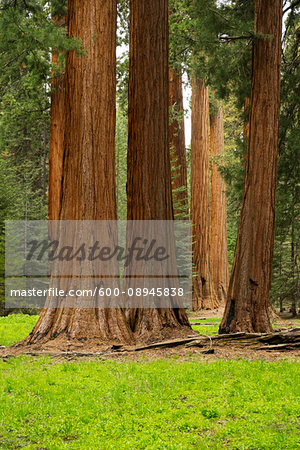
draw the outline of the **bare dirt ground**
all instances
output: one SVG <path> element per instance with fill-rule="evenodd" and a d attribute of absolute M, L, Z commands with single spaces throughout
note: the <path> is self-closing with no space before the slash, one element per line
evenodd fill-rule
<path fill-rule="evenodd" d="M 235 345 L 228 346 L 224 345 L 213 345 L 211 349 L 209 344 L 203 348 L 180 346 L 173 348 L 148 349 L 141 351 L 136 351 L 132 348 L 124 351 L 114 351 L 110 348 L 105 348 L 91 349 L 91 351 L 87 351 L 83 348 L 67 352 L 51 351 L 35 351 L 32 349 L 21 350 L 10 348 L 0 350 L 0 358 L 7 358 L 21 356 L 31 356 L 36 357 L 48 355 L 58 360 L 62 359 L 67 361 L 82 360 L 93 360 L 97 359 L 106 360 L 131 361 L 148 361 L 164 359 L 170 359 L 184 361 L 190 361 L 209 362 L 219 360 L 239 360 L 244 359 L 252 361 L 257 360 L 276 361 L 284 359 L 299 361 L 300 354 L 300 350 L 278 351 L 257 350 L 252 348 Z M 215 353 L 205 353 L 209 350 Z"/>
<path fill-rule="evenodd" d="M 188 316 L 190 321 L 194 321 L 197 319 L 203 319 L 201 320 L 208 318 L 220 318 L 222 317 L 224 312 L 224 308 L 223 307 L 215 310 L 206 310 L 194 312 L 190 312 Z"/>
<path fill-rule="evenodd" d="M 258 349 L 252 346 L 246 345 L 239 341 L 227 343 L 207 339 L 200 346 L 178 345 L 174 347 L 166 347 L 137 350 L 134 346 L 104 345 L 100 343 L 71 342 L 66 350 L 65 343 L 63 348 L 56 347 L 50 343 L 48 347 L 39 348 L 39 346 L 22 347 L 14 346 L 0 349 L 0 358 L 9 358 L 24 355 L 36 357 L 45 355 L 49 355 L 58 361 L 62 359 L 67 361 L 82 360 L 93 360 L 97 359 L 106 360 L 131 361 L 148 361 L 164 359 L 187 361 L 209 362 L 219 360 L 235 360 L 244 359 L 253 361 L 258 360 L 275 361 L 286 359 L 293 361 L 299 361 L 300 353 L 300 349 L 292 349 L 272 350 Z M 300 327 L 300 317 L 293 318 L 286 314 L 282 317 L 277 316 L 273 320 L 273 327 L 274 331 L 284 331 Z M 222 317 L 223 309 L 213 311 L 208 310 L 190 314 L 189 318 L 191 322 L 195 322 L 211 318 Z M 193 331 L 191 336 L 196 337 Z"/>

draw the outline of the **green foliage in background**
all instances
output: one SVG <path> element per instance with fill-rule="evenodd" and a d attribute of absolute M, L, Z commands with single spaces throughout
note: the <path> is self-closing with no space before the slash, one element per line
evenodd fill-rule
<path fill-rule="evenodd" d="M 64 17 L 67 3 L 63 0 L 55 0 L 50 3 L 45 0 L 0 0 L 0 271 L 0 310 L 3 302 L 3 284 L 4 264 L 3 243 L 5 219 L 39 219 L 47 217 L 49 124 L 51 75 L 64 68 L 65 55 L 69 49 L 75 49 L 80 54 L 84 52 L 79 41 L 67 37 L 64 25 L 57 27 L 50 16 Z M 189 78 L 192 72 L 205 79 L 217 97 L 223 99 L 225 126 L 225 167 L 219 167 L 227 183 L 228 213 L 228 243 L 230 264 L 233 258 L 243 185 L 245 144 L 243 140 L 243 105 L 245 98 L 250 96 L 251 56 L 253 38 L 253 0 L 234 0 L 223 2 L 211 0 L 170 0 L 170 63 L 172 67 L 182 68 Z M 299 291 L 300 264 L 299 259 L 299 184 L 299 159 L 298 154 L 299 126 L 299 7 L 296 1 L 286 5 L 287 10 L 283 47 L 280 140 L 279 144 L 280 156 L 279 160 L 272 298 L 275 305 L 296 310 Z M 117 86 L 116 178 L 119 219 L 126 219 L 126 175 L 128 90 L 128 36 L 129 0 L 118 0 L 118 45 L 124 53 L 118 57 L 117 72 Z M 51 48 L 61 50 L 62 57 L 59 67 L 51 67 Z M 190 196 L 190 152 L 187 148 L 188 190 Z"/>
<path fill-rule="evenodd" d="M 128 132 L 127 117 L 119 106 L 117 110 L 116 137 L 116 180 L 118 217 L 119 220 L 127 220 L 127 195 L 126 191 L 127 177 L 127 154 Z"/>
<path fill-rule="evenodd" d="M 51 18 L 54 13 L 59 17 L 65 14 L 65 1 L 59 0 L 50 3 L 44 0 L 1 0 L 0 5 L 0 166 L 0 243 L 4 240 L 4 220 L 9 219 L 31 220 L 47 218 L 48 170 L 48 160 L 50 109 L 50 92 L 51 75 L 64 68 L 64 57 L 59 67 L 51 67 L 50 48 L 61 50 L 63 55 L 72 48 L 81 53 L 81 45 L 79 41 L 67 38 L 64 26 L 56 27 Z M 0 314 L 3 307 L 4 261 L 3 245 L 0 244 Z"/>
<path fill-rule="evenodd" d="M 278 178 L 277 187 L 276 220 L 273 269 L 273 279 L 271 293 L 271 300 L 274 306 L 296 313 L 300 296 L 300 269 L 299 248 L 300 224 L 299 220 L 300 212 L 300 162 L 298 154 L 300 137 L 299 120 L 299 107 L 300 101 L 299 82 L 300 78 L 299 69 L 299 51 L 300 33 L 299 24 L 300 8 L 295 3 L 287 14 L 283 39 L 281 94 L 281 108 L 279 146 Z M 237 93 L 236 86 L 237 80 L 233 77 L 231 82 L 227 86 L 232 88 L 230 97 L 226 96 L 223 104 L 225 136 L 225 167 L 219 167 L 227 183 L 228 217 L 228 240 L 229 260 L 231 265 L 233 259 L 243 188 L 245 155 L 247 150 L 247 145 L 244 141 L 243 132 L 244 113 L 242 101 L 246 98 Z M 227 67 L 230 67 L 233 60 L 229 58 Z M 225 61 L 221 66 L 223 71 L 226 65 Z"/>
<path fill-rule="evenodd" d="M 299 307 L 300 289 L 300 161 L 299 154 L 300 132 L 300 55 L 299 51 L 300 37 L 300 9 L 299 5 L 292 9 L 286 20 L 285 29 L 285 43 L 282 64 L 281 101 L 281 111 L 279 145 L 278 182 L 276 216 L 276 225 L 272 297 L 280 308 L 290 308 L 294 315 Z"/>

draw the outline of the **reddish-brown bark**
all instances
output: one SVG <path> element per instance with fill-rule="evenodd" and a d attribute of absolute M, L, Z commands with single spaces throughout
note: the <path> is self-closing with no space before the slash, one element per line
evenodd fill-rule
<path fill-rule="evenodd" d="M 210 229 L 211 225 L 210 214 L 210 191 L 209 168 L 209 108 L 208 89 L 202 80 L 193 80 L 192 85 L 192 130 L 191 153 L 191 211 L 193 227 L 193 262 L 195 274 L 193 282 L 193 310 L 218 308 L 218 301 L 213 290 L 211 275 L 210 260 Z"/>
<path fill-rule="evenodd" d="M 65 122 L 63 153 L 62 176 L 58 173 L 60 179 L 50 188 L 58 190 L 52 193 L 52 199 L 60 196 L 58 216 L 60 220 L 116 220 L 115 175 L 115 102 L 116 80 L 116 0 L 91 0 L 86 3 L 79 0 L 70 0 L 68 4 L 68 31 L 70 36 L 80 37 L 86 52 L 79 58 L 74 51 L 70 51 L 67 58 L 65 82 L 66 89 L 64 110 Z M 130 342 L 131 333 L 121 309 L 75 308 L 62 308 L 56 309 L 44 309 L 32 333 L 23 344 L 39 343 L 64 347 L 79 342 L 85 342 L 85 346 L 110 342 Z M 51 205 L 52 217 L 57 217 L 56 206 Z M 60 131 L 57 140 L 57 151 L 61 150 Z M 55 175 L 53 166 L 50 183 Z M 52 115 L 57 120 L 55 109 Z M 55 155 L 59 161 L 61 156 Z M 62 123 L 58 126 L 63 127 Z"/>
<path fill-rule="evenodd" d="M 211 245 L 211 262 L 212 282 L 214 290 L 221 305 L 225 302 L 229 279 L 227 239 L 227 212 L 226 187 L 225 181 L 220 173 L 218 165 L 222 163 L 222 160 L 218 159 L 218 164 L 212 161 L 211 172 L 212 200 L 212 222 Z M 223 113 L 222 108 L 218 107 L 216 113 L 210 115 L 210 135 L 211 153 L 212 157 L 220 157 L 224 152 L 224 136 Z"/>
<path fill-rule="evenodd" d="M 249 136 L 250 125 L 249 123 L 250 103 L 250 99 L 247 97 L 246 96 L 244 103 L 244 122 L 243 133 L 244 153 L 244 167 L 246 167 L 247 155 L 247 151 Z"/>
<path fill-rule="evenodd" d="M 281 37 L 282 17 L 282 0 L 255 0 L 255 33 L 266 35 L 264 39 L 257 37 L 254 44 L 252 75 L 252 89 L 250 107 L 250 124 L 248 149 L 242 206 L 237 241 L 224 316 L 220 326 L 220 333 L 249 332 L 269 332 L 271 328 L 269 317 L 269 293 L 271 284 L 274 234 L 274 220 L 278 149 L 278 140 L 280 93 Z"/>
<path fill-rule="evenodd" d="M 51 85 L 51 102 L 50 125 L 49 158 L 49 174 L 48 209 L 48 216 L 50 220 L 58 220 L 59 218 L 61 194 L 62 184 L 61 186 L 62 174 L 63 155 L 64 149 L 63 145 L 64 141 L 65 105 L 65 76 L 64 72 L 58 74 L 56 70 L 53 74 Z M 53 49 L 52 54 L 52 64 L 58 67 L 59 53 Z M 54 16 L 53 20 L 58 26 L 62 26 L 66 23 L 66 18 L 59 19 Z"/>
<path fill-rule="evenodd" d="M 169 122 L 169 94 L 168 39 L 168 0 L 130 0 L 130 47 L 129 70 L 129 133 L 127 190 L 128 198 L 128 212 L 127 216 L 129 220 L 173 220 L 171 178 L 168 132 Z M 164 336 L 171 336 L 177 333 L 191 333 L 185 311 L 181 309 L 132 309 L 130 313 L 131 325 L 137 340 L 156 340 Z"/>
<path fill-rule="evenodd" d="M 174 216 L 180 218 L 182 217 L 187 219 L 189 210 L 188 205 L 187 172 L 185 141 L 184 114 L 183 101 L 182 79 L 181 70 L 177 68 L 177 70 L 170 68 L 169 91 L 169 106 L 173 109 L 174 116 L 171 121 L 169 129 L 170 144 L 172 171 L 172 183 L 174 210 Z"/>

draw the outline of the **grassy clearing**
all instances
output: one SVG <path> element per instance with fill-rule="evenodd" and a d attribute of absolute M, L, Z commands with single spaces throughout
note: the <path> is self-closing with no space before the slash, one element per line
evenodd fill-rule
<path fill-rule="evenodd" d="M 193 330 L 197 331 L 198 333 L 203 334 L 209 335 L 218 334 L 220 322 L 221 322 L 221 317 L 210 317 L 202 319 L 203 318 L 195 318 L 191 317 L 190 319 L 191 321 Z M 199 323 L 202 325 L 193 325 L 193 322 Z"/>
<path fill-rule="evenodd" d="M 209 323 L 214 323 L 219 324 L 221 320 L 221 317 L 216 317 L 200 318 L 196 318 L 192 317 L 190 318 L 191 322 Z"/>
<path fill-rule="evenodd" d="M 34 326 L 38 319 L 38 316 L 34 316 L 19 314 L 13 314 L 6 317 L 0 317 L 0 346 L 9 346 L 21 340 L 27 336 L 32 330 Z"/>
<path fill-rule="evenodd" d="M 189 448 L 212 449 L 297 449 L 297 441 L 299 406 L 295 400 L 295 395 L 300 393 L 296 382 L 297 366 L 284 360 L 276 363 L 239 361 L 219 361 L 211 363 L 181 362 L 170 360 L 134 363 L 130 362 L 99 361 L 64 363 L 54 363 L 48 358 L 33 359 L 17 358 L 0 363 L 1 382 L 0 393 L 0 448 L 53 449 L 63 448 L 76 449 L 110 448 L 117 449 Z"/>
<path fill-rule="evenodd" d="M 29 358 L 21 357 L 0 361 L 0 448 L 49 449 L 180 449 L 296 449 L 299 441 L 299 382 L 299 367 L 295 362 L 239 361 L 221 360 L 209 363 L 198 362 L 195 358 L 189 362 L 180 362 L 173 358 L 151 362 L 142 357 L 139 362 L 123 362 L 95 360 L 67 362 L 49 358 Z M 0 319 L 0 344 L 16 342 L 27 334 L 34 324 L 36 318 L 18 315 Z"/>
<path fill-rule="evenodd" d="M 210 335 L 214 335 L 218 334 L 219 323 L 218 323 L 215 325 L 205 326 L 205 321 L 203 325 L 192 325 L 193 330 L 196 331 L 201 334 Z"/>
<path fill-rule="evenodd" d="M 38 319 L 38 316 L 34 316 L 19 314 L 13 314 L 6 317 L 0 317 L 0 346 L 9 346 L 21 340 L 27 336 L 32 330 L 35 324 Z M 212 335 L 218 333 L 218 328 L 221 318 L 208 318 L 200 321 L 202 325 L 193 325 L 193 329 L 201 334 Z M 215 323 L 216 325 L 205 326 L 205 323 Z"/>
<path fill-rule="evenodd" d="M 212 318 L 198 319 L 191 318 L 191 322 L 201 323 L 201 325 L 192 325 L 193 330 L 196 331 L 201 334 L 208 335 L 214 335 L 218 334 L 219 325 L 221 321 L 221 318 L 217 317 L 210 317 Z M 210 325 L 205 325 L 208 324 Z"/>

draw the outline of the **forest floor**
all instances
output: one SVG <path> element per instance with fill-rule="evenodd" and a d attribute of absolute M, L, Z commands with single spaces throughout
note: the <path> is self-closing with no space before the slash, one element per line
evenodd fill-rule
<path fill-rule="evenodd" d="M 5 357 L 25 355 L 30 356 L 41 356 L 50 355 L 55 358 L 71 361 L 76 359 L 91 360 L 100 358 L 104 360 L 133 361 L 149 361 L 172 358 L 184 361 L 206 361 L 210 362 L 222 359 L 231 359 L 235 360 L 246 359 L 250 361 L 257 360 L 275 361 L 285 359 L 298 360 L 300 353 L 300 349 L 276 350 L 258 349 L 252 346 L 244 345 L 243 341 L 231 342 L 219 342 L 212 337 L 218 335 L 218 329 L 221 318 L 222 310 L 217 311 L 206 311 L 188 314 L 193 330 L 201 336 L 207 336 L 206 341 L 199 346 L 180 345 L 157 348 L 147 348 L 136 351 L 136 348 L 126 347 L 112 351 L 111 346 L 96 347 L 86 352 L 83 343 L 78 343 L 72 347 L 72 352 L 60 351 L 51 347 L 47 351 L 36 348 L 31 349 L 15 348 L 10 348 L 10 346 L 26 337 L 32 329 L 38 317 L 18 314 L 0 318 L 0 358 Z M 300 327 L 300 317 L 292 318 L 288 317 L 282 318 L 278 317 L 273 320 L 273 329 L 277 331 L 285 331 Z"/>
<path fill-rule="evenodd" d="M 203 349 L 178 347 L 133 353 L 119 353 L 88 357 L 53 355 L 38 356 L 0 357 L 0 449 L 10 449 L 21 448 L 30 450 L 79 449 L 209 449 L 262 450 L 297 449 L 299 440 L 299 400 L 300 396 L 299 369 L 294 352 L 261 352 L 247 353 L 237 349 L 215 348 L 215 354 L 202 354 Z M 37 317 L 17 314 L 0 319 L 0 345 L 9 346 L 25 337 L 33 327 Z M 207 313 L 190 317 L 195 330 L 212 336 L 217 332 L 220 318 Z M 288 327 L 297 327 L 298 321 L 283 322 Z"/>

